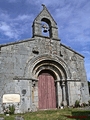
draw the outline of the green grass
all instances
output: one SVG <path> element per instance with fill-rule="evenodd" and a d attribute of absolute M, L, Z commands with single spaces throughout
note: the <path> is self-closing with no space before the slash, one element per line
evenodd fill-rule
<path fill-rule="evenodd" d="M 6 119 L 4 120 L 15 120 L 15 116 L 21 116 L 25 119 L 23 120 L 80 120 L 80 119 L 69 118 L 65 116 L 83 116 L 81 117 L 85 116 L 89 116 L 86 118 L 81 120 L 89 120 L 90 120 L 90 116 L 87 115 L 90 115 L 90 111 L 86 111 L 78 109 L 72 108 L 73 109 L 69 108 L 65 108 L 65 109 L 51 110 L 40 111 L 27 113 L 23 114 L 11 115 L 9 116 L 1 115 L 0 116 L 2 116 Z"/>

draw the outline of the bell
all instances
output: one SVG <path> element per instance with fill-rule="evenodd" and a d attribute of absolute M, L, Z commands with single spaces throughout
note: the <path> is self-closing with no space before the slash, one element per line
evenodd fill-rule
<path fill-rule="evenodd" d="M 48 32 L 47 28 L 44 28 L 43 32 L 46 32 L 44 33 Z"/>
<path fill-rule="evenodd" d="M 45 33 L 48 32 L 48 27 L 45 23 L 42 27 L 44 28 L 43 32 Z"/>

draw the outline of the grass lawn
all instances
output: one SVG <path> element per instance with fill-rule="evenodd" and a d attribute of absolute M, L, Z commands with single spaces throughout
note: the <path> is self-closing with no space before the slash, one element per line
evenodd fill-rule
<path fill-rule="evenodd" d="M 71 108 L 64 108 L 66 109 L 51 110 L 40 111 L 27 113 L 23 114 L 12 115 L 8 116 L 2 115 L 0 115 L 0 117 L 2 116 L 6 119 L 4 120 L 15 120 L 15 116 L 21 116 L 25 119 L 23 120 L 90 120 L 90 110 L 88 111 L 79 109 Z"/>

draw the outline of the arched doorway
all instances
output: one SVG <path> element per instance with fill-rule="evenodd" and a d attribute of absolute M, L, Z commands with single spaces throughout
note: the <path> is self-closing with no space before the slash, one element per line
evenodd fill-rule
<path fill-rule="evenodd" d="M 31 100 L 33 104 L 32 109 L 33 107 L 33 106 L 39 109 L 46 109 L 59 108 L 61 104 L 62 101 L 64 101 L 65 105 L 69 105 L 69 99 L 70 101 L 69 92 L 69 85 L 66 80 L 71 78 L 71 75 L 70 70 L 67 64 L 60 58 L 56 56 L 50 56 L 47 54 L 43 54 L 45 55 L 41 55 L 33 59 L 28 63 L 25 71 L 25 75 L 24 76 L 31 78 L 32 78 L 33 84 L 34 84 L 32 88 L 34 90 L 33 93 L 32 100 Z M 51 81 L 54 81 L 53 84 L 51 84 L 55 90 L 53 91 L 55 91 L 55 95 L 54 96 L 56 97 L 53 97 L 55 101 L 54 108 L 53 106 L 49 107 L 48 105 L 45 106 L 46 103 L 44 102 L 46 101 L 49 105 L 49 99 L 47 98 L 50 98 L 51 99 L 50 102 L 52 102 L 51 100 L 53 100 L 52 97 L 49 97 L 47 96 L 45 101 L 42 100 L 44 100 L 44 96 L 42 95 L 45 95 L 45 88 L 43 87 L 41 87 L 41 85 L 44 86 L 46 85 L 43 85 L 45 80 L 49 79 L 52 80 L 48 77 L 50 76 L 53 80 Z M 50 75 L 46 77 L 46 73 Z M 48 83 L 49 85 L 49 82 L 45 82 Z M 31 75 L 30 73 L 31 70 Z M 50 94 L 48 95 L 50 96 Z M 40 97 L 41 95 L 41 99 Z M 47 85 L 46 86 L 47 88 Z"/>
<path fill-rule="evenodd" d="M 56 108 L 56 94 L 55 85 L 54 78 L 50 72 L 46 71 L 42 71 L 39 75 L 38 79 L 39 77 L 38 86 L 38 100 L 39 98 L 38 103 L 39 109 L 49 109 Z"/>

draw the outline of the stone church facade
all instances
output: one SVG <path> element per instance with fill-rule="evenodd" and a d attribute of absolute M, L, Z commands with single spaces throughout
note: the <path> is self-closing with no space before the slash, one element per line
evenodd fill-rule
<path fill-rule="evenodd" d="M 87 103 L 89 99 L 88 85 L 87 82 L 86 74 L 84 66 L 84 57 L 80 54 L 68 47 L 62 44 L 59 38 L 58 37 L 58 30 L 57 25 L 53 18 L 45 6 L 43 4 L 43 9 L 33 22 L 32 29 L 32 33 L 33 35 L 31 39 L 28 39 L 12 43 L 1 45 L 0 46 L 0 113 L 4 112 L 3 111 L 3 105 L 14 104 L 15 104 L 16 112 L 20 112 L 20 113 L 42 109 L 51 109 L 58 108 L 60 107 L 62 102 L 63 102 L 65 106 L 70 106 L 74 105 L 75 101 L 78 100 L 82 103 Z M 12 96 L 10 99 L 6 96 L 7 102 L 4 101 L 4 95 L 9 95 L 7 96 L 14 94 L 20 96 L 20 101 L 18 102 L 13 101 L 13 100 Z M 11 103 L 10 101 L 11 98 Z"/>

